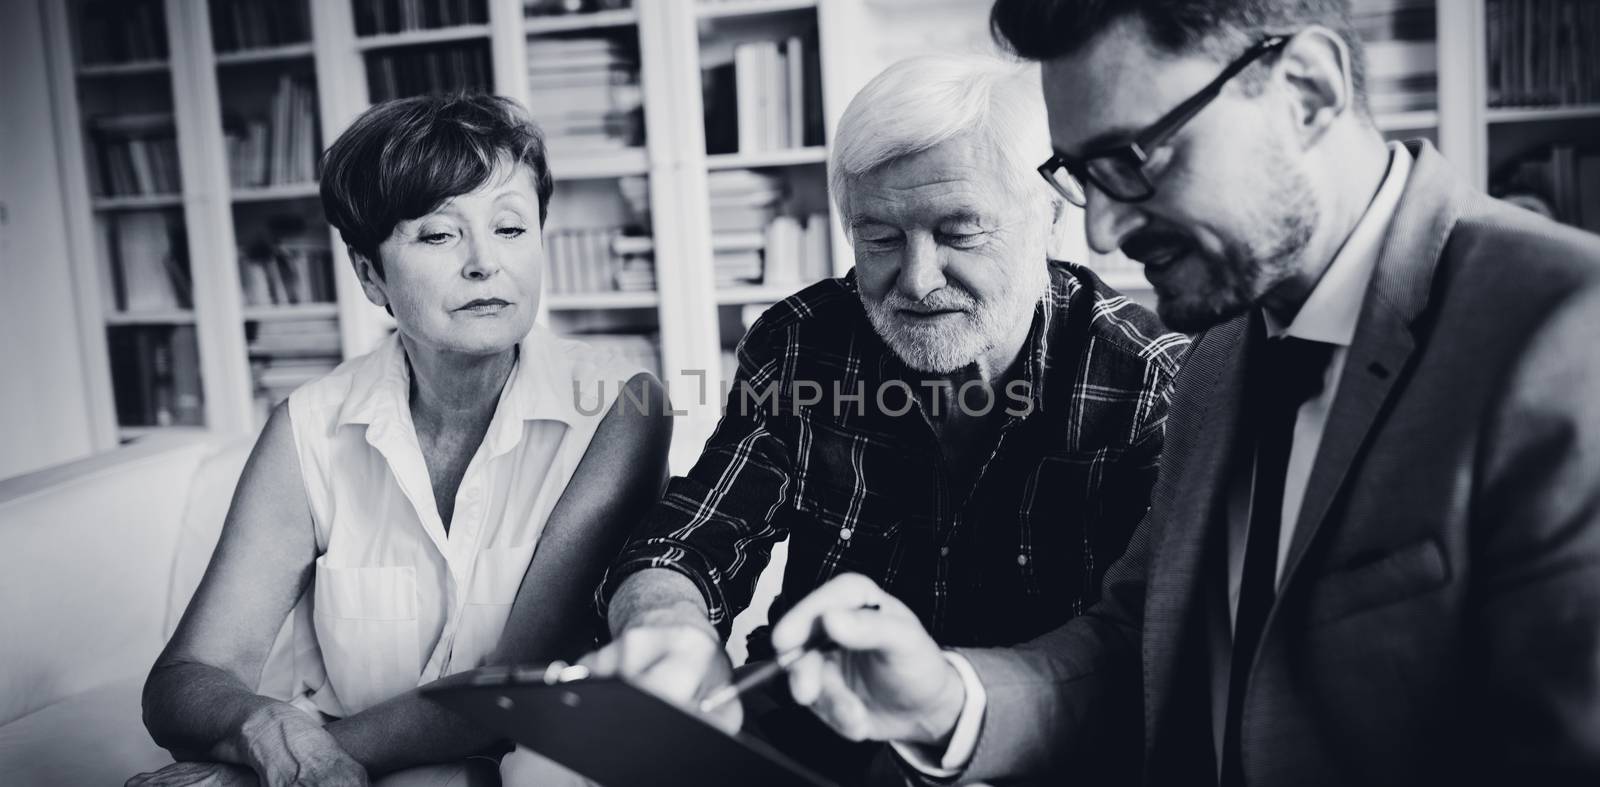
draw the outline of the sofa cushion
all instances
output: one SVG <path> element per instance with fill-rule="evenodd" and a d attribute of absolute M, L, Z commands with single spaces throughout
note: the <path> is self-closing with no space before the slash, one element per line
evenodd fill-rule
<path fill-rule="evenodd" d="M 218 445 L 196 468 L 183 511 L 171 572 L 170 592 L 166 600 L 163 639 L 170 638 L 200 581 L 214 551 L 239 478 L 254 444 L 254 438 L 243 438 Z"/>
<path fill-rule="evenodd" d="M 155 770 L 173 761 L 168 753 L 154 744 L 141 722 L 140 699 L 143 674 L 83 692 L 0 727 L 0 785 L 119 785 L 137 773 Z"/>
<path fill-rule="evenodd" d="M 195 467 L 211 450 L 207 441 L 191 439 L 184 441 L 155 441 L 0 483 L 0 600 L 0 701 L 0 725 L 95 687 L 147 672 L 164 642 L 163 627 L 179 521 Z"/>

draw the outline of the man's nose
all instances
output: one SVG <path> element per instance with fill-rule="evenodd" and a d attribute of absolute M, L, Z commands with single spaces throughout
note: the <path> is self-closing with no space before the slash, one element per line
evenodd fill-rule
<path fill-rule="evenodd" d="M 913 301 L 920 301 L 929 294 L 944 287 L 945 281 L 936 243 L 931 236 L 915 236 L 908 238 L 903 261 L 897 279 L 896 288 L 902 296 Z"/>
<path fill-rule="evenodd" d="M 1137 206 L 1112 199 L 1094 186 L 1089 186 L 1086 190 L 1087 197 L 1086 216 L 1087 240 L 1092 249 L 1104 255 L 1118 250 L 1126 238 L 1146 223 L 1143 213 Z"/>

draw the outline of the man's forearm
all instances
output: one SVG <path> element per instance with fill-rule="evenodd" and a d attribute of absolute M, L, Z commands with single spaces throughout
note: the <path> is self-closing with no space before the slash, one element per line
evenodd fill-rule
<path fill-rule="evenodd" d="M 647 623 L 697 624 L 712 628 L 707 605 L 697 586 L 688 578 L 671 569 L 646 569 L 629 576 L 618 588 L 610 602 L 608 610 L 608 624 L 613 636 L 632 626 Z"/>

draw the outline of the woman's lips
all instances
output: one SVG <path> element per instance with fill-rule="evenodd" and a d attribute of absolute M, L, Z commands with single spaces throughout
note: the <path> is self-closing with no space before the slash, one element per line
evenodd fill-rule
<path fill-rule="evenodd" d="M 488 314 L 497 312 L 511 306 L 509 302 L 496 298 L 490 299 L 476 299 L 456 309 L 456 311 L 461 311 L 479 314 Z"/>

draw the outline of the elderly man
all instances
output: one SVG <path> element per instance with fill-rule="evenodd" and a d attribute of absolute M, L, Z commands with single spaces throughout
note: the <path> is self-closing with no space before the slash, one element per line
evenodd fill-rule
<path fill-rule="evenodd" d="M 771 635 L 775 647 L 795 647 L 821 628 L 848 653 L 803 661 L 790 676 L 792 692 L 848 736 L 930 745 L 903 750 L 932 773 L 964 782 L 1024 779 L 1063 784 L 1109 754 L 1121 758 L 1125 783 L 1255 785 L 1600 784 L 1600 458 L 1600 239 L 1491 199 L 1459 180 L 1428 142 L 1385 143 L 1364 106 L 1360 44 L 1341 0 L 999 0 L 993 27 L 1024 56 L 1041 62 L 1055 154 L 1040 168 L 1067 199 L 1086 204 L 1090 242 L 1142 260 L 1169 325 L 1202 331 L 1177 380 L 1151 513 L 1107 577 L 1103 601 L 1056 631 L 1018 647 L 941 653 L 912 613 L 863 577 L 841 577 L 797 604 Z M 1107 715 L 1131 707 L 1144 718 L 1108 728 Z"/>
<path fill-rule="evenodd" d="M 1103 569 L 1120 555 L 1147 504 L 1161 445 L 1168 387 L 1187 341 L 1080 266 L 1048 260 L 1048 247 L 1068 209 L 1033 169 L 1049 149 L 1036 74 L 990 59 L 920 58 L 896 64 L 877 77 L 853 100 L 840 121 L 830 165 L 831 190 L 855 251 L 854 272 L 810 287 L 771 309 L 753 326 L 738 350 L 739 369 L 724 417 L 688 476 L 677 479 L 614 564 L 600 594 L 616 639 L 589 662 L 602 674 L 616 672 L 687 705 L 730 681 L 723 642 L 778 540 L 789 539 L 781 594 L 770 612 L 774 621 L 795 601 L 840 572 L 866 573 L 900 599 L 941 644 L 974 646 L 1018 643 L 1055 627 L 1094 603 Z M 778 709 L 755 726 L 818 771 L 853 782 L 856 759 L 811 746 L 806 732 L 778 721 Z M 772 656 L 763 631 L 749 643 L 753 660 Z M 792 715 L 822 729 L 801 707 Z"/>

